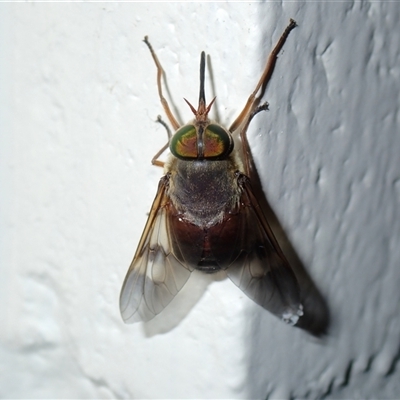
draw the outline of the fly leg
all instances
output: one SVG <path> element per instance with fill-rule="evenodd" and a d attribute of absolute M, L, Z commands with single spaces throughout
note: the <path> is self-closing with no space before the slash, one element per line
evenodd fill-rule
<path fill-rule="evenodd" d="M 162 89 L 162 85 L 161 80 L 163 76 L 165 82 L 165 74 L 163 69 L 156 55 L 154 50 L 148 40 L 148 36 L 145 36 L 144 41 L 148 47 L 150 51 L 157 68 L 157 82 L 158 92 L 160 100 L 168 119 L 175 130 L 176 130 L 181 126 L 176 119 L 173 114 L 166 99 L 163 94 Z"/>
<path fill-rule="evenodd" d="M 257 100 L 256 96 L 262 86 L 263 90 L 268 83 L 274 69 L 275 64 L 277 59 L 277 55 L 282 48 L 285 42 L 291 31 L 297 26 L 296 22 L 291 18 L 288 25 L 282 34 L 280 38 L 271 52 L 267 60 L 266 66 L 261 77 L 254 90 L 249 97 L 245 106 L 239 115 L 229 128 L 229 132 L 234 132 L 249 116 Z"/>
<path fill-rule="evenodd" d="M 163 121 L 160 115 L 157 118 L 156 122 L 161 123 L 159 124 L 163 125 L 167 132 L 168 137 L 168 141 L 154 156 L 151 161 L 152 165 L 163 167 L 165 163 L 157 158 L 168 148 L 169 144 L 169 142 L 172 136 L 171 131 L 167 124 Z"/>
<path fill-rule="evenodd" d="M 250 177 L 250 173 L 252 168 L 251 157 L 251 150 L 248 142 L 246 133 L 249 126 L 251 122 L 255 115 L 262 111 L 268 111 L 269 103 L 265 102 L 254 109 L 250 114 L 248 119 L 243 127 L 240 132 L 241 141 L 244 160 L 245 175 Z"/>
<path fill-rule="evenodd" d="M 243 155 L 245 166 L 245 173 L 250 177 L 252 161 L 251 160 L 251 152 L 247 137 L 247 129 L 254 116 L 259 112 L 264 110 L 268 110 L 268 102 L 258 106 L 261 97 L 270 79 L 276 63 L 278 54 L 286 41 L 290 33 L 297 25 L 293 19 L 290 19 L 290 21 L 273 49 L 269 55 L 267 61 L 266 66 L 254 90 L 249 97 L 244 108 L 229 128 L 229 132 L 233 132 L 241 126 L 240 134 L 243 150 Z M 261 88 L 260 97 L 256 97 Z"/>
<path fill-rule="evenodd" d="M 249 117 L 248 126 L 252 120 L 256 114 L 257 114 L 262 111 L 268 111 L 269 109 L 269 103 L 267 102 L 264 103 L 256 107 L 250 115 Z"/>

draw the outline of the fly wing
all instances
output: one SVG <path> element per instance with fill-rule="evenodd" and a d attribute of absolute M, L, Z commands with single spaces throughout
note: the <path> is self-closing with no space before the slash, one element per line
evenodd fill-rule
<path fill-rule="evenodd" d="M 253 193 L 248 178 L 243 175 L 238 179 L 242 190 L 239 215 L 240 221 L 238 232 L 238 243 L 241 243 L 241 250 L 238 257 L 231 263 L 227 270 L 228 277 L 249 297 L 264 308 L 293 326 L 303 313 L 297 280 L 276 239 L 273 234 L 256 198 Z"/>
<path fill-rule="evenodd" d="M 189 278 L 191 269 L 180 262 L 175 256 L 172 248 L 167 215 L 170 200 L 166 192 L 169 176 L 167 175 L 161 179 L 154 202 L 137 250 L 126 276 L 120 293 L 120 312 L 125 323 L 132 323 L 140 321 L 148 321 L 161 312 L 172 300 Z"/>

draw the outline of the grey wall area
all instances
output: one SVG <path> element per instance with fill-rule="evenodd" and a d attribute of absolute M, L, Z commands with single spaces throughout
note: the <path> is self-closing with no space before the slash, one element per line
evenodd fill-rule
<path fill-rule="evenodd" d="M 282 2 L 144 3 L 1 3 L 0 50 L 0 274 L 0 398 L 107 398 L 356 399 L 400 398 L 400 313 L 400 154 L 400 38 L 398 31 L 400 8 L 396 2 Z M 165 310 L 149 322 L 125 325 L 120 317 L 118 300 L 122 282 L 134 254 L 163 171 L 151 164 L 151 159 L 166 142 L 165 128 L 155 122 L 157 115 L 165 116 L 157 94 L 155 65 L 142 39 L 147 34 L 165 69 L 169 90 L 167 97 L 182 124 L 194 118 L 183 98 L 197 104 L 199 56 L 203 49 L 208 56 L 206 97 L 218 96 L 212 112 L 227 127 L 240 112 L 263 70 L 269 52 L 292 17 L 297 22 L 280 54 L 263 98 L 269 102 L 269 111 L 257 114 L 249 130 L 249 139 L 260 180 L 275 223 L 276 234 L 300 282 L 305 311 L 297 327 L 290 327 L 254 303 L 223 274 L 210 275 L 194 272 L 186 285 Z"/>

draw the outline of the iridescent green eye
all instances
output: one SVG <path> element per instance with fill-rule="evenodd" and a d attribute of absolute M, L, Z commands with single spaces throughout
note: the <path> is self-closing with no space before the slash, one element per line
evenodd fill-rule
<path fill-rule="evenodd" d="M 187 125 L 180 128 L 174 135 L 171 140 L 170 146 L 170 150 L 172 154 L 178 158 L 183 159 L 194 159 L 198 158 L 198 151 L 197 136 L 196 129 L 194 125 Z"/>
<path fill-rule="evenodd" d="M 224 159 L 230 154 L 233 149 L 233 139 L 229 132 L 220 126 L 215 124 L 210 124 L 205 127 L 204 132 L 201 126 L 197 128 L 195 125 L 185 125 L 178 130 L 171 139 L 170 148 L 171 153 L 176 157 L 184 160 L 197 159 Z"/>
<path fill-rule="evenodd" d="M 203 139 L 203 155 L 205 159 L 222 159 L 226 157 L 230 154 L 233 149 L 233 140 L 231 135 L 225 129 L 218 125 L 214 124 L 209 124 L 206 128 L 204 132 Z"/>

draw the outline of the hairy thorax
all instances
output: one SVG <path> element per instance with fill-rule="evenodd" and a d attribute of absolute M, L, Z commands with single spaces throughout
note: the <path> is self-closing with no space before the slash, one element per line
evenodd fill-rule
<path fill-rule="evenodd" d="M 170 171 L 170 183 L 168 193 L 176 209 L 186 221 L 203 228 L 208 228 L 222 221 L 226 212 L 232 210 L 239 200 L 240 195 L 235 174 L 238 168 L 233 158 L 231 156 L 226 160 L 210 161 L 206 160 L 196 161 L 185 161 L 177 159 L 173 160 Z"/>

